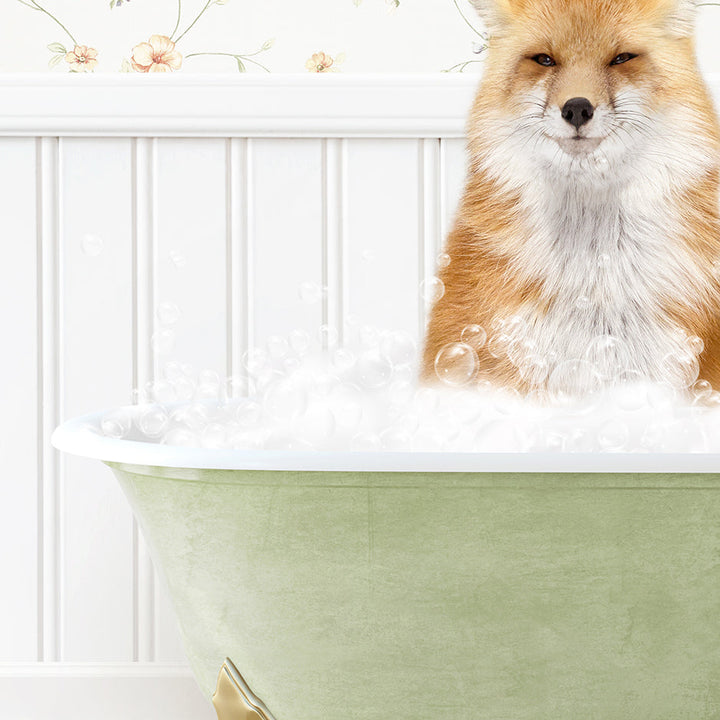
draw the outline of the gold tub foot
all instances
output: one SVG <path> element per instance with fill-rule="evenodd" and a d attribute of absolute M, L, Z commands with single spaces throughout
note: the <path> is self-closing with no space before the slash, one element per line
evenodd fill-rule
<path fill-rule="evenodd" d="M 255 696 L 249 688 L 237 669 L 230 659 L 227 658 L 219 673 L 216 689 L 212 699 L 219 720 L 274 720 L 264 703 Z"/>

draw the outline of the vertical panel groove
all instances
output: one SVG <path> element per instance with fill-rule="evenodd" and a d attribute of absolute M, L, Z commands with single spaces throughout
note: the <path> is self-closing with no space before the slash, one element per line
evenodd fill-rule
<path fill-rule="evenodd" d="M 419 284 L 428 279 L 434 275 L 441 241 L 440 216 L 440 144 L 437 138 L 419 139 L 419 243 L 418 252 Z M 419 302 L 418 337 L 422 338 L 424 334 L 427 308 L 425 301 Z"/>
<path fill-rule="evenodd" d="M 255 346 L 255 288 L 253 280 L 254 256 L 254 218 L 253 165 L 254 161 L 253 150 L 254 146 L 252 138 L 243 139 L 245 161 L 243 165 L 243 176 L 242 180 L 244 196 L 244 245 L 243 249 L 244 267 L 243 283 L 245 290 L 244 298 L 245 306 L 245 345 L 247 349 Z"/>
<path fill-rule="evenodd" d="M 152 380 L 156 372 L 151 343 L 154 325 L 154 278 L 156 234 L 156 190 L 155 185 L 156 139 L 137 138 L 132 141 L 132 203 L 133 225 L 132 253 L 133 291 L 132 327 L 133 339 L 133 384 L 142 392 L 146 384 Z M 153 661 L 155 655 L 154 572 L 147 548 L 139 532 L 137 522 L 133 519 L 133 661 Z"/>
<path fill-rule="evenodd" d="M 60 498 L 62 482 L 62 465 L 58 452 L 49 446 L 50 435 L 59 422 L 62 414 L 61 375 L 60 361 L 61 351 L 61 309 L 59 235 L 60 222 L 59 199 L 59 138 L 42 138 L 37 141 L 38 265 L 38 304 L 39 428 L 40 465 L 38 514 L 39 530 L 39 611 L 38 654 L 43 661 L 58 661 L 62 659 L 61 639 L 62 595 L 60 522 Z"/>
<path fill-rule="evenodd" d="M 228 288 L 227 293 L 228 350 L 227 371 L 230 376 L 243 374 L 242 357 L 250 346 L 250 321 L 252 314 L 250 296 L 250 203 L 248 139 L 233 138 L 228 140 L 227 153 L 227 240 L 228 244 L 227 259 L 228 264 L 227 277 Z"/>
<path fill-rule="evenodd" d="M 346 207 L 345 206 L 345 163 L 346 141 L 342 139 L 324 139 L 322 143 L 322 187 L 321 194 L 323 202 L 322 245 L 322 280 L 323 290 L 322 323 L 336 329 L 341 343 L 343 342 L 346 283 L 344 281 L 345 254 L 344 249 Z"/>

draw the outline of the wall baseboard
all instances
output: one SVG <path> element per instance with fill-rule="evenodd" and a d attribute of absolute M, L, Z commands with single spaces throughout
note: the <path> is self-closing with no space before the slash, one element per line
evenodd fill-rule
<path fill-rule="evenodd" d="M 214 720 L 215 713 L 209 701 L 202 695 L 187 666 L 155 663 L 90 664 L 39 663 L 29 664 L 0 666 L 0 715 L 8 720 L 129 720 Z"/>

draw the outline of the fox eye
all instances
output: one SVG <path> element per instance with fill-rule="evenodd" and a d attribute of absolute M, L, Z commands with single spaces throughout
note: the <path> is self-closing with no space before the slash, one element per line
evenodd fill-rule
<path fill-rule="evenodd" d="M 553 58 L 546 54 L 539 54 L 532 57 L 532 61 L 533 60 L 540 65 L 547 67 L 555 66 L 556 64 Z"/>
<path fill-rule="evenodd" d="M 614 58 L 609 65 L 617 65 L 625 63 L 634 58 L 637 57 L 637 54 L 627 53 L 621 53 Z"/>

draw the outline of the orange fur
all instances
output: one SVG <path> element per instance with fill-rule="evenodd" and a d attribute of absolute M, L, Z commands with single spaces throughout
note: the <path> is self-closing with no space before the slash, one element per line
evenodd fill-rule
<path fill-rule="evenodd" d="M 554 298 L 546 293 L 541 280 L 528 281 L 515 264 L 525 239 L 535 228 L 520 203 L 520 189 L 502 183 L 502 168 L 489 172 L 483 161 L 496 139 L 486 128 L 518 111 L 518 97 L 539 85 L 544 86 L 547 105 L 562 107 L 570 97 L 587 97 L 594 106 L 612 106 L 618 89 L 632 85 L 647 91 L 652 100 L 650 112 L 678 103 L 693 110 L 699 134 L 710 158 L 720 158 L 720 132 L 713 107 L 695 62 L 693 38 L 672 31 L 672 15 L 679 0 L 493 0 L 495 26 L 487 54 L 485 73 L 468 121 L 468 172 L 465 191 L 445 247 L 452 263 L 439 274 L 447 291 L 433 307 L 425 338 L 422 377 L 427 383 L 435 380 L 434 361 L 441 347 L 459 341 L 464 326 L 481 324 L 491 336 L 493 318 L 512 316 L 521 307 L 533 306 L 536 315 L 542 315 Z M 675 298 L 670 287 L 662 311 L 706 343 L 701 358 L 701 376 L 720 389 L 720 291 L 712 266 L 720 257 L 720 218 L 718 214 L 719 171 L 716 164 L 699 179 L 668 194 L 667 201 L 683 225 L 681 242 L 703 271 L 709 290 L 695 303 Z M 527 387 L 511 362 L 492 357 L 485 347 L 479 354 L 479 377 L 527 391 Z M 620 52 L 631 52 L 639 56 L 626 64 L 610 66 L 610 61 Z M 531 58 L 538 53 L 546 53 L 557 61 L 557 67 L 543 67 Z M 518 152 L 531 152 L 531 148 L 518 148 Z"/>

